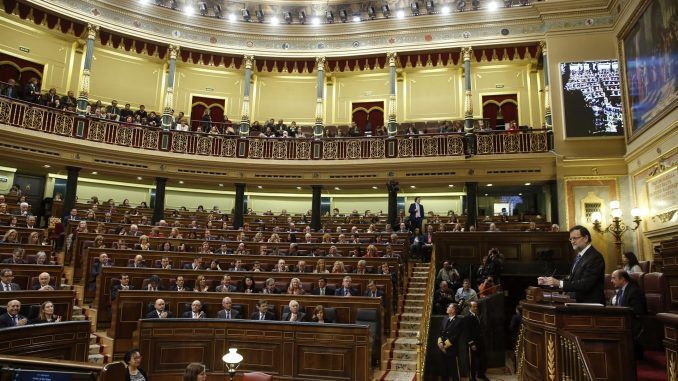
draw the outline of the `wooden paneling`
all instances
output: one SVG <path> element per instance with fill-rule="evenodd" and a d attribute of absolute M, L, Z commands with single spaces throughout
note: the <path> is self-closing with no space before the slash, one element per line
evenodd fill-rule
<path fill-rule="evenodd" d="M 226 369 L 221 357 L 231 348 L 237 348 L 244 358 L 237 372 L 261 371 L 273 376 L 275 380 L 317 381 L 324 380 L 351 380 L 360 381 L 369 380 L 371 351 L 369 341 L 369 332 L 366 326 L 327 324 L 305 324 L 281 322 L 237 321 L 204 321 L 198 327 L 192 322 L 184 320 L 154 320 L 139 321 L 139 347 L 144 354 L 143 366 L 151 379 L 161 378 L 167 381 L 181 380 L 181 374 L 189 362 L 201 362 L 206 364 L 208 376 L 223 375 Z"/>
<path fill-rule="evenodd" d="M 31 325 L 6 328 L 2 330 L 2 339 L 0 343 L 0 352 L 4 355 L 21 355 L 63 360 L 86 361 L 89 350 L 91 323 L 87 321 L 76 321 L 59 323 Z"/>
<path fill-rule="evenodd" d="M 75 301 L 76 294 L 75 290 L 34 291 L 28 291 L 24 290 L 22 291 L 0 292 L 0 306 L 6 306 L 10 300 L 19 300 L 22 304 L 22 310 L 29 305 L 39 305 L 46 301 L 50 301 L 54 304 L 55 310 L 55 315 L 61 316 L 63 321 L 69 321 L 72 317 L 72 312 Z"/>
<path fill-rule="evenodd" d="M 43 358 L 35 357 L 22 356 L 0 355 L 0 367 L 11 371 L 13 369 L 38 370 L 64 372 L 71 372 L 79 374 L 86 375 L 87 379 L 93 381 L 117 381 L 124 380 L 125 365 L 121 362 L 113 362 L 105 365 L 101 365 L 87 362 L 62 360 L 58 361 L 52 360 L 46 363 Z M 73 379 L 86 379 L 84 378 L 75 378 Z"/>
<path fill-rule="evenodd" d="M 0 264 L 0 269 L 11 269 L 13 273 L 15 283 L 19 284 L 22 290 L 30 290 L 32 287 L 31 281 L 35 276 L 36 280 L 35 284 L 37 284 L 37 278 L 41 272 L 48 272 L 51 277 L 51 283 L 56 289 L 61 281 L 63 270 L 63 266 L 59 265 L 53 265 L 7 264 Z"/>

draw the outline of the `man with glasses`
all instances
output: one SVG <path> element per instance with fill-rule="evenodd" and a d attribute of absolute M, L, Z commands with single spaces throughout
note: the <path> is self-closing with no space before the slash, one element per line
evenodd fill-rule
<path fill-rule="evenodd" d="M 0 292 L 5 291 L 14 291 L 22 289 L 18 284 L 12 282 L 14 278 L 13 275 L 13 271 L 10 269 L 2 269 L 0 272 Z"/>
<path fill-rule="evenodd" d="M 605 267 L 605 263 L 602 254 L 593 247 L 590 232 L 583 226 L 578 225 L 571 228 L 569 232 L 569 241 L 577 255 L 567 280 L 559 280 L 552 277 L 540 277 L 538 280 L 539 285 L 544 285 L 558 288 L 568 293 L 579 303 L 597 303 L 605 305 L 604 285 Z"/>

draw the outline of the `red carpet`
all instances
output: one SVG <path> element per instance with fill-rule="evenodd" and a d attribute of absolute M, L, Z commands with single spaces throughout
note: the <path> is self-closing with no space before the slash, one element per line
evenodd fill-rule
<path fill-rule="evenodd" d="M 644 359 L 637 362 L 637 379 L 640 381 L 667 381 L 666 368 L 666 361 L 665 352 L 661 351 L 651 351 L 649 350 L 644 352 Z"/>

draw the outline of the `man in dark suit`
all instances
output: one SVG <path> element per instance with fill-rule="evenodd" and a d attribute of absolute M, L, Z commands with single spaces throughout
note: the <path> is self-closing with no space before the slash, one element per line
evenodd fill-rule
<path fill-rule="evenodd" d="M 7 312 L 0 316 L 0 328 L 2 328 L 27 325 L 28 321 L 25 317 L 19 314 L 21 303 L 17 300 L 10 300 L 7 305 Z"/>
<path fill-rule="evenodd" d="M 13 283 L 12 280 L 14 279 L 13 275 L 13 271 L 10 269 L 2 269 L 0 272 L 0 292 L 7 291 L 14 291 L 22 289 L 17 283 Z"/>
<path fill-rule="evenodd" d="M 172 312 L 165 308 L 165 301 L 162 299 L 156 299 L 154 306 L 154 310 L 146 314 L 145 319 L 158 319 L 171 318 L 173 317 Z"/>
<path fill-rule="evenodd" d="M 570 294 L 579 303 L 598 303 L 605 305 L 604 287 L 605 265 L 603 256 L 592 245 L 590 232 L 583 226 L 577 225 L 570 229 L 569 234 L 569 240 L 577 255 L 570 274 L 569 279 L 561 281 L 552 277 L 542 277 L 538 279 L 539 285 L 544 285 L 558 288 Z"/>
<path fill-rule="evenodd" d="M 634 317 L 632 321 L 632 329 L 635 355 L 637 359 L 642 359 L 643 355 L 643 348 L 640 342 L 640 337 L 643 331 L 643 326 L 640 317 L 647 314 L 646 299 L 644 294 L 638 285 L 625 270 L 616 270 L 612 273 L 611 280 L 617 292 L 611 304 L 618 306 L 628 307 L 632 309 L 634 313 Z"/>
<path fill-rule="evenodd" d="M 439 368 L 442 374 L 443 379 L 447 380 L 450 378 L 455 381 L 460 381 L 458 357 L 459 344 L 464 323 L 462 317 L 457 315 L 457 307 L 455 303 L 450 303 L 447 308 L 447 317 L 443 319 L 437 341 L 437 345 L 440 353 L 440 364 Z"/>
<path fill-rule="evenodd" d="M 145 268 L 146 266 L 142 255 L 138 254 L 139 255 L 136 255 L 132 263 L 129 264 L 128 267 L 137 268 Z"/>
<path fill-rule="evenodd" d="M 12 78 L 10 78 L 6 86 L 2 88 L 2 90 L 1 94 L 6 97 L 11 98 L 18 98 L 19 96 L 19 89 L 17 85 L 15 80 Z"/>
<path fill-rule="evenodd" d="M 176 280 L 174 285 L 171 286 L 170 291 L 179 292 L 189 292 L 193 290 L 189 287 L 185 285 L 184 277 L 180 275 L 181 276 L 177 276 Z"/>
<path fill-rule="evenodd" d="M 347 297 L 352 296 L 356 296 L 358 295 L 357 291 L 353 288 L 351 287 L 352 281 L 351 277 L 349 276 L 345 276 L 342 281 L 342 287 L 338 288 L 335 292 L 335 296 L 342 296 Z"/>
<path fill-rule="evenodd" d="M 27 102 L 36 103 L 40 96 L 40 89 L 38 85 L 38 80 L 34 77 L 29 80 L 28 84 L 24 88 L 24 98 Z"/>
<path fill-rule="evenodd" d="M 217 317 L 220 319 L 224 319 L 228 320 L 233 319 L 240 319 L 240 312 L 237 310 L 232 308 L 232 301 L 230 297 L 224 297 L 222 300 L 222 305 L 223 309 L 218 312 Z"/>
<path fill-rule="evenodd" d="M 367 287 L 367 291 L 363 295 L 367 297 L 380 298 L 382 302 L 382 306 L 383 304 L 385 308 L 385 302 L 384 293 L 383 291 L 378 289 L 376 284 L 373 280 L 369 280 Z"/>
<path fill-rule="evenodd" d="M 182 314 L 182 318 L 195 319 L 203 319 L 207 317 L 204 311 L 202 311 L 202 305 L 200 301 L 198 300 L 194 300 L 191 305 L 191 311 L 187 311 Z"/>
<path fill-rule="evenodd" d="M 217 292 L 237 292 L 237 288 L 236 286 L 231 284 L 231 276 L 229 275 L 223 275 L 223 277 L 220 285 L 217 286 L 215 290 Z"/>
<path fill-rule="evenodd" d="M 120 279 L 120 283 L 113 286 L 111 290 L 111 300 L 115 300 L 116 297 L 118 292 L 124 290 L 133 290 L 134 286 L 129 283 L 129 276 L 125 274 L 122 274 Z"/>
<path fill-rule="evenodd" d="M 300 306 L 297 300 L 291 300 L 288 305 L 289 310 L 283 313 L 281 321 L 301 322 L 305 321 L 306 313 L 300 310 Z"/>
<path fill-rule="evenodd" d="M 413 231 L 417 226 L 421 232 L 422 230 L 422 221 L 424 217 L 424 208 L 421 204 L 421 198 L 416 196 L 414 202 L 409 207 L 410 230 Z"/>
<path fill-rule="evenodd" d="M 198 270 L 202 270 L 203 268 L 203 261 L 202 257 L 196 257 L 192 263 L 184 265 L 183 269 Z"/>
<path fill-rule="evenodd" d="M 327 282 L 325 278 L 320 278 L 318 281 L 318 287 L 316 287 L 312 290 L 311 294 L 314 295 L 322 295 L 320 296 L 329 295 L 334 295 L 334 292 L 330 292 L 332 291 L 327 288 Z"/>
<path fill-rule="evenodd" d="M 251 314 L 250 319 L 253 320 L 275 320 L 275 316 L 268 308 L 268 302 L 265 300 L 259 300 L 257 303 L 257 308 L 258 310 Z"/>
<path fill-rule="evenodd" d="M 265 285 L 262 291 L 262 293 L 267 294 L 281 294 L 281 291 L 277 288 L 275 284 L 275 280 L 272 278 L 267 278 L 265 282 Z"/>
<path fill-rule="evenodd" d="M 470 381 L 475 381 L 478 379 L 486 379 L 485 373 L 487 366 L 487 360 L 484 343 L 483 326 L 479 313 L 479 306 L 477 302 L 470 302 L 469 314 L 463 319 L 466 323 L 466 331 L 468 335 L 469 361 Z"/>
<path fill-rule="evenodd" d="M 68 215 L 63 218 L 62 222 L 65 228 L 67 225 L 69 220 L 70 221 L 80 221 L 80 219 L 78 216 L 78 212 L 76 208 L 73 208 Z"/>
<path fill-rule="evenodd" d="M 99 260 L 94 262 L 91 268 L 90 273 L 90 282 L 88 286 L 89 290 L 96 290 L 96 278 L 100 275 L 102 267 L 108 267 L 113 266 L 109 259 L 106 253 L 102 253 L 99 257 Z"/>

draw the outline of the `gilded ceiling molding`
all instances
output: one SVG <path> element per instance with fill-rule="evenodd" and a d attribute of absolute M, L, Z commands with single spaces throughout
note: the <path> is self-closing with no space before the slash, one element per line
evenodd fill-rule
<path fill-rule="evenodd" d="M 366 21 L 359 24 L 341 23 L 319 26 L 323 32 L 308 25 L 282 25 L 275 27 L 265 24 L 237 22 L 232 24 L 215 18 L 195 16 L 189 19 L 181 13 L 160 7 L 151 15 L 134 12 L 139 6 L 136 0 L 121 0 L 117 2 L 68 0 L 22 0 L 56 14 L 88 22 L 95 22 L 114 32 L 162 44 L 179 44 L 186 48 L 221 54 L 242 54 L 246 51 L 261 56 L 290 57 L 313 57 L 321 54 L 327 57 L 368 54 L 384 54 L 389 51 L 434 50 L 469 44 L 476 46 L 512 43 L 543 39 L 546 32 L 611 29 L 615 19 L 604 0 L 580 0 L 563 6 L 562 2 L 541 2 L 530 6 L 511 9 L 510 16 L 503 8 L 493 15 L 482 12 L 454 13 L 445 19 L 434 15 L 425 15 L 398 20 L 394 19 Z"/>

